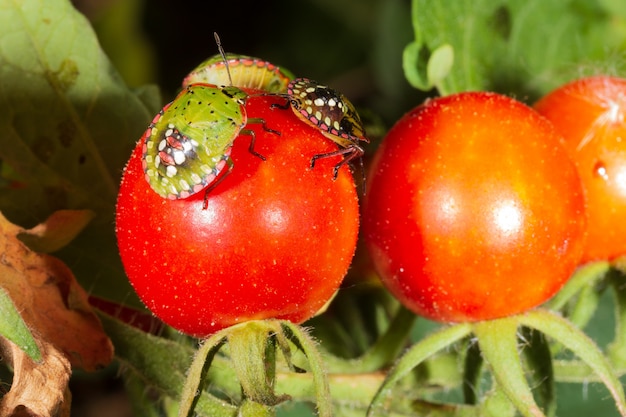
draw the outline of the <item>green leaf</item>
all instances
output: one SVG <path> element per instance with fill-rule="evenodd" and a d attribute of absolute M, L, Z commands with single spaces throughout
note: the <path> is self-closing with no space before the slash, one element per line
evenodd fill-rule
<path fill-rule="evenodd" d="M 132 294 L 119 260 L 113 228 L 113 218 L 118 185 L 123 168 L 136 142 L 149 124 L 155 109 L 159 107 L 154 89 L 141 89 L 140 96 L 126 86 L 101 49 L 89 22 L 66 0 L 1 0 L 0 5 L 0 111 L 0 173 L 5 178 L 0 183 L 0 209 L 14 222 L 27 227 L 38 223 L 59 209 L 88 209 L 96 213 L 96 217 L 80 236 L 58 253 L 72 268 L 78 279 L 95 294 L 114 299 Z"/>
<path fill-rule="evenodd" d="M 404 66 L 407 79 L 417 88 L 426 89 L 436 85 L 441 95 L 470 90 L 492 90 L 532 99 L 567 80 L 580 75 L 580 65 L 585 64 L 594 71 L 606 69 L 608 57 L 619 49 L 626 36 L 614 25 L 615 20 L 604 5 L 576 0 L 553 1 L 535 0 L 459 0 L 451 2 L 436 2 L 425 0 L 413 0 L 412 18 L 416 40 L 405 48 Z M 439 78 L 447 71 L 437 71 L 438 76 L 432 76 L 433 69 L 442 67 L 441 62 L 450 63 L 453 55 L 454 60 L 448 76 L 439 82 Z M 446 51 L 444 60 L 441 48 L 451 48 L 452 52 Z"/>
<path fill-rule="evenodd" d="M 194 352 L 192 348 L 176 342 L 148 334 L 121 322 L 105 314 L 100 314 L 101 321 L 106 332 L 110 337 L 115 347 L 115 353 L 118 360 L 131 372 L 147 386 L 158 391 L 162 395 L 166 395 L 178 401 L 184 384 L 186 373 L 190 365 Z M 199 416 L 223 417 L 235 417 L 237 409 L 233 405 L 204 391 L 196 403 L 195 410 Z M 220 390 L 227 395 L 236 396 L 239 390 L 239 383 L 232 384 L 236 379 L 229 363 L 221 358 L 213 358 L 214 363 L 208 375 L 209 380 L 218 381 Z"/>
<path fill-rule="evenodd" d="M 91 208 L 101 212 L 113 207 L 121 170 L 134 144 L 149 122 L 150 114 L 134 93 L 128 89 L 103 53 L 88 21 L 66 0 L 26 0 L 21 2 L 4 1 L 0 6 L 0 77 L 3 81 L 0 91 L 0 127 L 4 133 L 0 137 L 0 158 L 13 169 L 27 186 L 24 192 L 28 192 L 32 207 L 42 206 L 59 208 Z"/>
<path fill-rule="evenodd" d="M 16 309 L 14 303 L 4 289 L 0 287 L 0 336 L 9 340 L 24 351 L 33 361 L 38 362 L 41 360 L 41 353 L 30 331 L 23 320 L 20 314 Z"/>

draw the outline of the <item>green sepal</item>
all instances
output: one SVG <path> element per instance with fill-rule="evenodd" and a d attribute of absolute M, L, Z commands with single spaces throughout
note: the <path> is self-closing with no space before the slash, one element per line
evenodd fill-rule
<path fill-rule="evenodd" d="M 613 366 L 608 359 L 592 340 L 579 329 L 561 316 L 547 310 L 537 309 L 526 313 L 520 316 L 520 324 L 535 329 L 556 340 L 576 355 L 593 370 L 608 389 L 616 404 L 618 410 L 622 416 L 626 416 L 626 401 L 623 387 L 613 371 Z"/>
<path fill-rule="evenodd" d="M 384 402 L 391 392 L 393 385 L 397 383 L 400 379 L 407 375 L 417 366 L 425 360 L 446 347 L 451 345 L 469 335 L 472 329 L 470 324 L 464 323 L 443 328 L 426 337 L 415 344 L 400 358 L 389 372 L 385 380 L 376 393 L 368 409 L 367 415 L 372 416 L 378 413 L 386 413 Z"/>
<path fill-rule="evenodd" d="M 543 412 L 536 403 L 527 381 L 518 349 L 518 339 L 517 335 L 519 323 L 517 315 L 512 317 L 473 323 L 473 331 L 478 340 L 482 355 L 495 379 L 499 388 L 504 392 L 509 400 L 523 416 L 531 417 L 544 416 Z"/>

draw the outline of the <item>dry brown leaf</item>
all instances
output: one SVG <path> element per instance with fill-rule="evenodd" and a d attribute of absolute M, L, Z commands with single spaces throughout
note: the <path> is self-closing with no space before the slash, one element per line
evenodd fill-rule
<path fill-rule="evenodd" d="M 87 294 L 77 283 L 68 267 L 58 259 L 48 255 L 32 252 L 16 237 L 25 230 L 12 224 L 0 213 L 0 285 L 8 293 L 27 326 L 31 331 L 43 356 L 42 362 L 36 364 L 18 348 L 6 339 L 2 344 L 8 357 L 13 358 L 14 383 L 9 393 L 2 399 L 0 415 L 13 415 L 4 413 L 21 405 L 41 416 L 53 415 L 63 401 L 63 397 L 71 371 L 70 365 L 90 371 L 106 366 L 113 358 L 113 346 L 87 301 Z M 50 388 L 45 406 L 32 402 L 37 398 L 42 399 L 42 388 L 37 385 L 43 383 Z M 47 414 L 42 412 L 45 407 Z"/>
<path fill-rule="evenodd" d="M 18 236 L 28 247 L 37 252 L 50 253 L 60 249 L 65 246 L 77 236 L 94 217 L 95 213 L 89 210 L 58 210 L 51 215 L 46 221 L 28 230 L 24 230 Z"/>
<path fill-rule="evenodd" d="M 2 399 L 0 403 L 0 416 L 30 416 L 45 417 L 69 415 L 69 391 L 67 386 L 71 372 L 71 368 L 68 358 L 51 344 L 38 344 L 43 357 L 41 363 L 37 364 L 17 346 L 8 340 L 0 338 L 0 347 L 5 358 L 12 363 L 14 370 L 13 382 L 10 390 Z"/>

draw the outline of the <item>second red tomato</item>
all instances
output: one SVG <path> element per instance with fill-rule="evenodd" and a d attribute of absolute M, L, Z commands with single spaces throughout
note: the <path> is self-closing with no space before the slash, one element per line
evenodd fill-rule
<path fill-rule="evenodd" d="M 576 267 L 581 257 L 586 220 L 580 179 L 551 124 L 526 105 L 501 95 L 479 92 L 461 94 L 432 100 L 408 113 L 391 129 L 377 153 L 368 180 L 369 186 L 364 209 L 364 236 L 382 280 L 392 293 L 411 310 L 430 319 L 447 322 L 458 322 L 491 319 L 522 312 L 544 302 L 558 291 Z"/>

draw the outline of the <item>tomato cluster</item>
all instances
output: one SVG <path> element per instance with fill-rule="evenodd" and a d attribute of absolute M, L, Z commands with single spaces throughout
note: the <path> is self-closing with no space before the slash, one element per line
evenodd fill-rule
<path fill-rule="evenodd" d="M 416 313 L 438 321 L 457 322 L 491 319 L 522 312 L 540 304 L 554 295 L 582 262 L 615 257 L 626 253 L 626 126 L 624 119 L 625 80 L 606 77 L 596 77 L 577 81 L 560 88 L 540 100 L 533 109 L 517 101 L 497 94 L 481 92 L 464 93 L 432 100 L 410 111 L 391 129 L 377 153 L 368 179 L 370 185 L 365 203 L 363 232 L 375 265 L 385 285 L 400 301 Z"/>
<path fill-rule="evenodd" d="M 619 220 L 626 215 L 626 128 L 623 109 L 626 82 L 615 78 L 600 77 L 578 81 L 558 89 L 531 107 L 497 93 L 471 92 L 433 99 L 411 110 L 394 125 L 378 149 L 368 175 L 368 187 L 363 206 L 363 236 L 376 269 L 387 289 L 412 311 L 431 319 L 447 322 L 486 320 L 523 312 L 544 302 L 557 292 L 581 262 L 614 257 L 626 253 L 626 223 Z M 180 331 L 201 336 L 241 321 L 271 317 L 300 322 L 310 318 L 333 294 L 348 269 L 354 251 L 359 222 L 357 197 L 349 169 L 343 166 L 336 181 L 332 177 L 333 159 L 324 159 L 310 170 L 311 156 L 331 152 L 337 148 L 316 129 L 302 122 L 292 113 L 272 107 L 280 99 L 252 96 L 245 106 L 251 117 L 263 118 L 269 126 L 281 132 L 281 137 L 256 128 L 256 150 L 267 158 L 263 161 L 248 151 L 248 139 L 235 140 L 232 156 L 236 168 L 210 195 L 203 210 L 204 192 L 182 200 L 165 200 L 150 190 L 141 167 L 141 141 L 137 146 L 125 171 L 118 202 L 117 229 L 120 250 L 128 276 L 144 302 L 155 314 Z"/>

